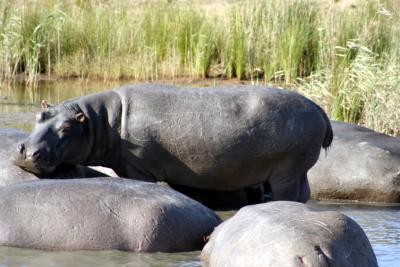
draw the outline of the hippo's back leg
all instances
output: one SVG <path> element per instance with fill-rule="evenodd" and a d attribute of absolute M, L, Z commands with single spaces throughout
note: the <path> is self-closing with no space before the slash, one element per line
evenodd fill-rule
<path fill-rule="evenodd" d="M 275 201 L 281 200 L 294 201 L 305 203 L 309 198 L 309 192 L 308 182 L 305 173 L 299 177 L 295 176 L 285 177 L 286 178 L 281 177 L 279 182 L 277 181 L 270 181 L 271 185 L 272 200 Z"/>
<path fill-rule="evenodd" d="M 300 190 L 299 201 L 303 203 L 304 203 L 309 199 L 311 194 L 310 192 L 310 188 L 308 180 L 307 173 L 304 173 L 301 178 L 300 185 Z"/>
<path fill-rule="evenodd" d="M 271 187 L 272 200 L 284 200 L 295 201 L 304 203 L 310 198 L 310 189 L 307 176 L 308 171 L 315 163 L 318 159 L 319 155 L 319 148 L 318 151 L 313 152 L 307 151 L 304 153 L 289 157 L 279 163 L 275 170 L 269 178 L 268 181 Z"/>

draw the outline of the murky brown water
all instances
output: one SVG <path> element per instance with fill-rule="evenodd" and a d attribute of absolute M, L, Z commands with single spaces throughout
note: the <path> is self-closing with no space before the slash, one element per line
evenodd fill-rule
<path fill-rule="evenodd" d="M 0 247 L 0 267 L 5 267 L 24 266 L 29 267 L 56 266 L 65 267 L 69 266 L 80 267 L 85 267 L 94 266 L 101 267 L 105 266 L 126 267 L 169 266 L 179 266 L 183 267 L 196 266 L 201 266 L 201 262 L 199 258 L 200 251 L 181 253 L 135 253 L 116 251 L 86 251 L 64 252 L 49 252 L 25 249 L 4 247 Z M 309 205 L 325 210 L 337 210 L 353 218 L 365 231 L 373 247 L 380 266 L 387 267 L 396 267 L 400 265 L 400 206 L 385 207 L 369 206 L 361 206 L 352 204 L 326 203 L 310 203 Z M 235 211 L 226 211 L 218 214 L 225 219 L 233 215 Z"/>
<path fill-rule="evenodd" d="M 87 251 L 65 252 L 51 252 L 5 247 L 0 247 L 0 267 L 23 266 L 72 266 L 76 267 L 83 266 L 114 266 L 118 267 L 127 266 L 137 267 L 156 266 L 201 266 L 199 251 L 184 253 L 132 253 L 116 251 Z M 43 83 L 36 90 L 27 90 L 22 86 L 17 86 L 13 88 L 0 88 L 0 127 L 12 127 L 27 130 L 32 128 L 34 121 L 34 113 L 40 110 L 40 101 L 44 99 L 55 104 L 67 99 L 118 86 L 123 83 L 88 83 L 77 81 L 64 81 L 60 83 L 52 82 Z M 338 210 L 351 217 L 363 227 L 372 244 L 380 266 L 400 266 L 400 206 L 389 206 L 383 207 L 336 203 L 310 203 L 309 205 L 316 206 L 324 210 Z M 219 212 L 221 217 L 227 218 L 233 215 L 235 211 Z M 201 84 L 201 86 L 214 85 L 214 81 Z"/>

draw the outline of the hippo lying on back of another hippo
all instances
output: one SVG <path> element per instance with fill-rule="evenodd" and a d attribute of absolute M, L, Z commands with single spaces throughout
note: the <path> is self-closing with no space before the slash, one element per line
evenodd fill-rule
<path fill-rule="evenodd" d="M 309 189 L 306 172 L 317 162 L 321 147 L 326 148 L 331 144 L 333 134 L 329 120 L 323 110 L 310 100 L 296 93 L 274 88 L 246 86 L 206 89 L 186 89 L 169 86 L 145 84 L 147 85 L 132 85 L 67 101 L 53 107 L 48 107 L 37 115 L 37 122 L 31 135 L 22 143 L 18 145 L 18 151 L 15 162 L 18 166 L 40 175 L 50 172 L 59 165 L 98 165 L 112 168 L 119 176 L 151 181 L 158 181 L 210 190 L 235 190 L 267 181 L 271 187 L 273 200 L 292 200 L 304 202 L 309 198 Z"/>
<path fill-rule="evenodd" d="M 14 153 L 16 144 L 20 142 L 28 137 L 28 133 L 17 129 L 9 128 L 0 128 L 0 187 L 7 186 L 20 182 L 39 179 L 39 177 L 32 173 L 25 171 L 14 165 L 10 156 Z M 47 176 L 40 178 L 87 178 L 92 177 L 115 176 L 112 172 L 113 171 L 102 167 L 90 167 L 78 165 L 74 165 L 72 166 L 59 166 L 52 172 L 45 175 Z"/>

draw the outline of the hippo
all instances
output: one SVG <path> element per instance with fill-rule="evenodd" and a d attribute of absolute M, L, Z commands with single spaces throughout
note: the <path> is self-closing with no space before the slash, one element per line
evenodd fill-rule
<path fill-rule="evenodd" d="M 6 246 L 47 250 L 118 250 L 144 252 L 174 252 L 198 250 L 204 246 L 206 238 L 221 221 L 219 217 L 211 210 L 167 186 L 130 179 L 104 177 L 100 178 L 66 179 L 49 179 L 23 182 L 5 187 L 0 188 L 0 245 Z"/>
<path fill-rule="evenodd" d="M 209 190 L 233 191 L 262 183 L 268 183 L 271 189 L 273 200 L 290 200 L 304 202 L 309 198 L 309 187 L 307 179 L 307 172 L 317 161 L 321 148 L 329 148 L 333 136 L 330 122 L 324 111 L 315 103 L 297 93 L 275 88 L 260 86 L 229 86 L 218 88 L 196 88 L 192 89 L 153 84 L 136 84 L 105 91 L 69 100 L 55 106 L 44 105 L 44 110 L 37 115 L 36 125 L 29 137 L 18 145 L 15 157 L 15 164 L 31 172 L 41 175 L 51 172 L 58 166 L 79 164 L 104 166 L 113 169 L 119 176 L 154 182 L 158 181 Z"/>
<path fill-rule="evenodd" d="M 332 127 L 335 134 L 334 145 L 330 148 L 329 157 L 320 156 L 319 160 L 309 172 L 309 179 L 311 190 L 311 196 L 315 199 L 334 199 L 350 201 L 376 202 L 393 203 L 400 203 L 400 139 L 380 133 L 374 131 L 365 127 L 347 123 L 332 121 Z"/>
<path fill-rule="evenodd" d="M 15 183 L 32 180 L 37 180 L 40 178 L 33 173 L 24 170 L 14 165 L 11 156 L 14 153 L 16 144 L 27 138 L 29 134 L 27 132 L 12 128 L 0 128 L 0 140 L 1 144 L 0 149 L 0 186 L 7 186 Z M 114 176 L 114 173 L 107 169 L 100 167 L 89 167 L 77 165 L 66 168 L 62 166 L 58 167 L 52 172 L 41 178 L 77 178 L 107 176 Z"/>
<path fill-rule="evenodd" d="M 109 168 L 98 166 L 89 166 L 89 167 L 77 165 L 62 169 L 58 168 L 54 171 L 45 177 L 40 177 L 30 172 L 28 172 L 14 165 L 10 156 L 15 150 L 15 145 L 19 142 L 27 138 L 29 134 L 27 132 L 12 128 L 0 128 L 0 140 L 1 144 L 0 151 L 0 187 L 5 186 L 24 181 L 48 178 L 83 178 L 109 176 L 110 178 L 119 176 Z M 257 185 L 257 187 L 250 187 L 243 190 L 231 191 L 214 191 L 198 189 L 191 187 L 186 187 L 177 185 L 173 185 L 173 189 L 178 191 L 213 209 L 236 209 L 248 204 L 254 204 L 264 202 L 264 189 L 262 185 Z"/>
<path fill-rule="evenodd" d="M 359 225 L 350 218 L 343 214 L 335 211 L 321 211 L 315 210 L 302 203 L 283 201 L 277 201 L 257 205 L 247 206 L 241 209 L 233 216 L 218 226 L 212 234 L 208 242 L 201 252 L 201 257 L 205 266 L 228 266 L 233 267 L 238 266 L 283 266 L 287 267 L 314 266 L 348 267 L 353 266 L 378 266 L 376 257 L 367 236 Z"/>

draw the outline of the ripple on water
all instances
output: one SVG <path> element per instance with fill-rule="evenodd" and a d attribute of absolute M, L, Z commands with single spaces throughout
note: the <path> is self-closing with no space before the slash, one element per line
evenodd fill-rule
<path fill-rule="evenodd" d="M 117 251 L 85 251 L 63 252 L 48 252 L 35 250 L 6 247 L 0 247 L 0 267 L 18 266 L 35 267 L 71 267 L 69 266 L 80 267 L 92 266 L 101 267 L 111 266 L 136 267 L 159 266 L 181 266 L 188 267 L 201 266 L 199 255 L 200 251 L 180 253 L 133 253 Z"/>

